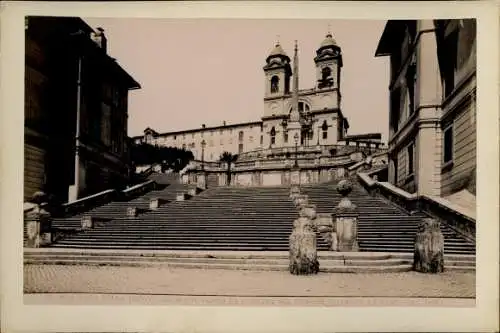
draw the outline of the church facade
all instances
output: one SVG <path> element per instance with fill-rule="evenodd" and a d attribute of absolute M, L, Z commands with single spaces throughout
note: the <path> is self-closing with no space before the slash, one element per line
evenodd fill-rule
<path fill-rule="evenodd" d="M 347 131 L 349 127 L 348 121 L 341 111 L 341 87 L 342 51 L 330 33 L 328 33 L 313 56 L 316 69 L 316 81 L 310 89 L 299 89 L 298 56 L 298 47 L 295 43 L 293 63 L 278 41 L 266 59 L 263 68 L 265 87 L 263 102 L 263 114 L 260 120 L 254 122 L 230 124 L 223 122 L 220 126 L 208 127 L 204 125 L 198 128 L 181 131 L 160 133 L 148 127 L 144 132 L 144 136 L 133 137 L 135 143 L 145 142 L 155 145 L 182 148 L 192 151 L 196 160 L 218 161 L 221 154 L 225 151 L 235 154 L 243 155 L 250 152 L 291 147 L 330 146 L 340 144 L 348 140 Z M 368 135 L 368 141 L 380 142 L 380 135 Z M 298 118 L 294 123 L 291 116 L 295 108 L 298 113 Z"/>

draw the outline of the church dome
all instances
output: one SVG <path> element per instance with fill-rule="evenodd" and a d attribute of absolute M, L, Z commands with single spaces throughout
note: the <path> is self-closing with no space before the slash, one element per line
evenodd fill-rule
<path fill-rule="evenodd" d="M 270 56 L 287 56 L 285 52 L 279 43 L 277 43 L 274 48 L 269 55 Z"/>
<path fill-rule="evenodd" d="M 290 59 L 286 53 L 283 49 L 279 42 L 278 42 L 268 56 L 266 60 L 269 63 L 270 60 L 276 58 L 281 58 L 287 60 L 289 63 Z"/>
<path fill-rule="evenodd" d="M 323 41 L 320 46 L 320 48 L 323 48 L 333 46 L 337 46 L 337 44 L 335 40 L 333 38 L 331 33 L 328 33 Z"/>

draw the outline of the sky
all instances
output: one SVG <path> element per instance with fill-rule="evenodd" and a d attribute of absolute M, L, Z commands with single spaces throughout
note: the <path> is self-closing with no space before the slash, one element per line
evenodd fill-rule
<path fill-rule="evenodd" d="M 374 54 L 386 21 L 350 20 L 308 20 L 208 19 L 102 18 L 83 18 L 93 28 L 102 27 L 108 39 L 108 53 L 141 84 L 141 89 L 129 92 L 129 136 L 142 135 L 145 128 L 150 127 L 160 133 L 179 130 L 221 125 L 224 120 L 228 124 L 259 120 L 263 116 L 264 76 L 263 68 L 266 58 L 278 39 L 288 56 L 293 59 L 294 40 L 298 40 L 299 52 L 299 89 L 311 89 L 315 83 L 315 66 L 313 60 L 316 50 L 329 30 L 344 54 L 341 76 L 342 112 L 348 118 L 350 125 L 349 134 L 380 132 L 385 143 L 388 135 L 388 103 L 389 67 L 387 57 L 377 58 Z"/>

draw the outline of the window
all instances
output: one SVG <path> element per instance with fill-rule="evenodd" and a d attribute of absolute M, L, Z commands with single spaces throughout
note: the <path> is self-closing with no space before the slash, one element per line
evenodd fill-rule
<path fill-rule="evenodd" d="M 275 127 L 272 127 L 271 132 L 270 130 L 271 141 L 271 145 L 275 144 L 275 136 L 276 134 Z"/>
<path fill-rule="evenodd" d="M 249 136 L 249 142 L 253 142 L 253 136 Z"/>
<path fill-rule="evenodd" d="M 260 143 L 262 146 L 263 142 L 263 135 L 261 135 L 260 138 Z"/>
<path fill-rule="evenodd" d="M 192 135 L 192 138 L 196 137 L 195 136 L 194 132 Z"/>
<path fill-rule="evenodd" d="M 219 131 L 220 135 L 223 135 L 223 130 L 222 129 Z"/>
<path fill-rule="evenodd" d="M 239 131 L 239 135 L 238 133 L 239 137 L 239 141 L 243 141 L 244 133 L 243 131 Z"/>
<path fill-rule="evenodd" d="M 306 112 L 306 113 L 310 111 L 310 106 L 306 103 L 302 101 L 300 102 L 299 103 L 299 112 Z M 290 114 L 291 112 L 293 108 L 293 107 L 294 106 L 290 107 L 289 112 Z"/>
<path fill-rule="evenodd" d="M 325 120 L 322 125 L 321 130 L 322 128 L 322 137 L 323 139 L 327 139 L 328 137 L 328 125 L 326 121 L 327 120 Z"/>
<path fill-rule="evenodd" d="M 182 149 L 185 150 L 186 148 L 186 144 L 182 144 Z"/>
<path fill-rule="evenodd" d="M 445 129 L 444 134 L 444 139 L 443 150 L 444 148 L 443 155 L 443 163 L 445 164 L 451 162 L 453 158 L 453 125 L 452 125 Z"/>
<path fill-rule="evenodd" d="M 288 133 L 286 130 L 284 133 L 284 142 L 287 143 L 288 143 Z"/>
<path fill-rule="evenodd" d="M 211 130 L 210 135 L 213 136 L 214 132 L 213 130 L 212 132 Z"/>
<path fill-rule="evenodd" d="M 323 67 L 321 71 L 322 75 L 321 78 L 318 83 L 318 88 L 322 88 L 331 87 L 333 84 L 333 79 L 331 76 L 331 68 L 329 67 Z"/>
<path fill-rule="evenodd" d="M 243 151 L 243 145 L 241 142 L 238 147 L 238 151 L 240 155 Z"/>
<path fill-rule="evenodd" d="M 220 145 L 223 145 L 223 139 L 220 139 Z"/>
<path fill-rule="evenodd" d="M 277 93 L 279 90 L 279 77 L 277 76 L 273 76 L 271 79 L 271 93 Z"/>
<path fill-rule="evenodd" d="M 408 161 L 408 175 L 412 175 L 414 172 L 414 143 L 412 143 L 407 147 Z"/>

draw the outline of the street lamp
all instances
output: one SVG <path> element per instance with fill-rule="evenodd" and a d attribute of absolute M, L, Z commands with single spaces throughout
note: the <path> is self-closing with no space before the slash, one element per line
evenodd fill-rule
<path fill-rule="evenodd" d="M 298 167 L 298 162 L 297 158 L 298 152 L 298 143 L 299 137 L 298 133 L 295 133 L 294 137 L 295 145 L 295 162 L 294 167 Z"/>
<path fill-rule="evenodd" d="M 201 144 L 202 150 L 202 166 L 201 164 L 202 170 L 206 169 L 204 167 L 204 151 L 206 144 L 205 140 L 202 140 Z"/>

